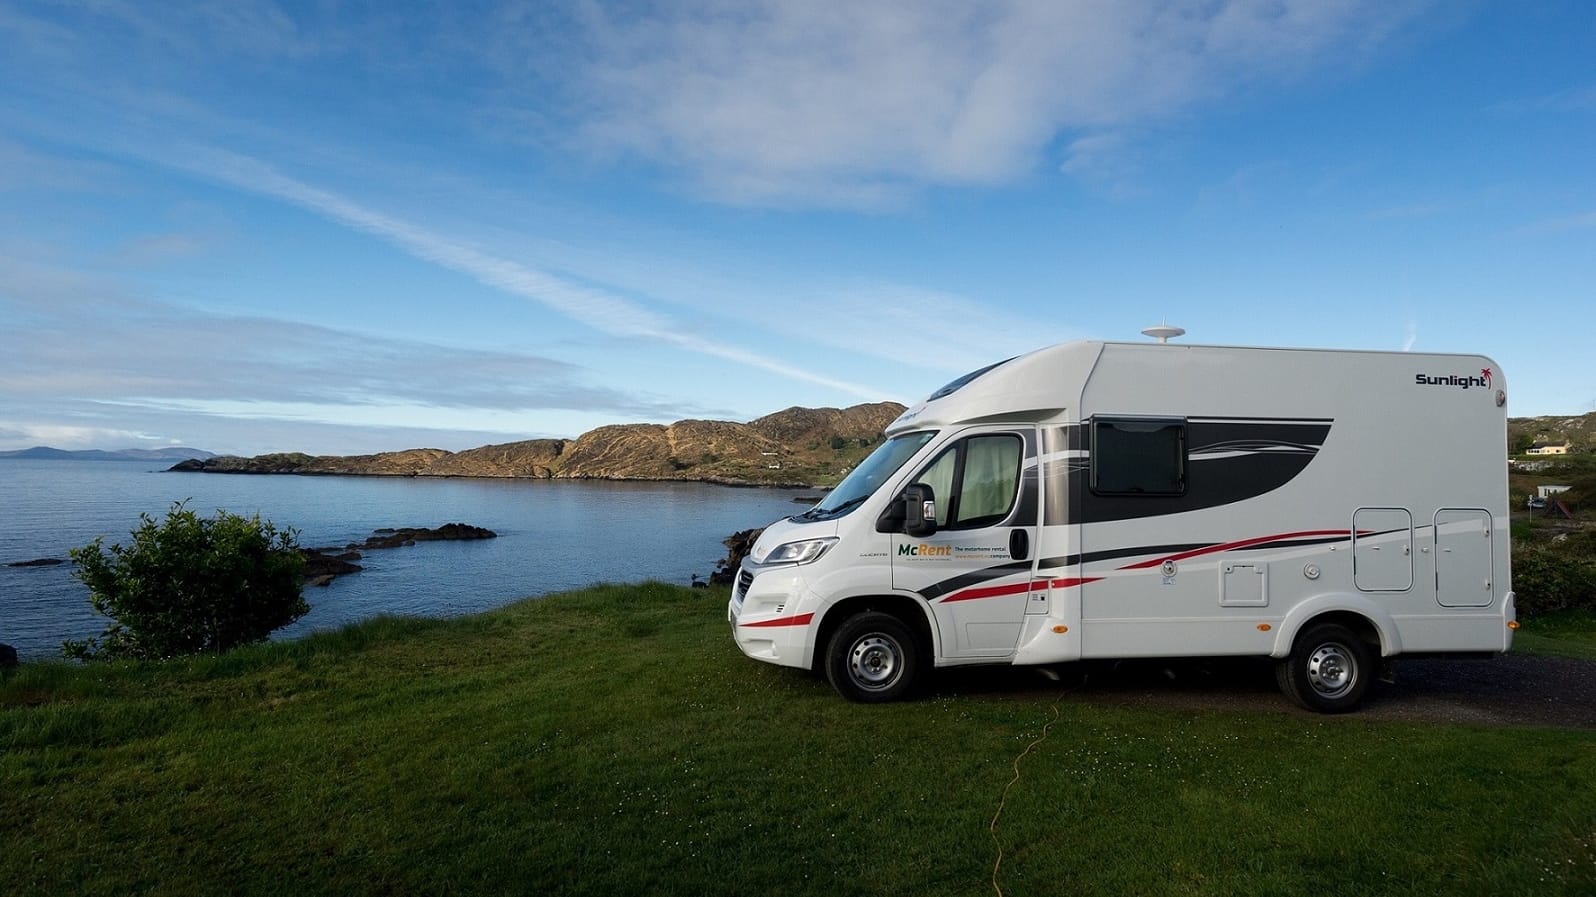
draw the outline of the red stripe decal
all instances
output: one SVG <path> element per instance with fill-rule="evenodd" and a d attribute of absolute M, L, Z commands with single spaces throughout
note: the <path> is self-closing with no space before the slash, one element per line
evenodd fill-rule
<path fill-rule="evenodd" d="M 808 625 L 815 614 L 810 613 L 800 615 L 777 618 L 769 620 L 751 623 L 740 623 L 739 625 L 746 628 L 781 627 L 790 626 L 801 626 Z"/>
<path fill-rule="evenodd" d="M 1042 590 L 1048 587 L 1047 581 L 1043 580 L 1034 581 L 960 591 L 942 599 L 942 603 L 990 598 Z"/>
<path fill-rule="evenodd" d="M 1206 554 L 1228 551 L 1280 540 L 1336 535 L 1350 535 L 1347 530 L 1318 530 L 1268 535 L 1229 543 L 1225 543 L 1153 559 L 1117 568 L 1121 570 L 1143 569 L 1160 565 L 1166 561 L 1176 561 Z"/>
<path fill-rule="evenodd" d="M 1277 541 L 1329 536 L 1351 536 L 1349 530 L 1303 531 L 1275 534 L 1220 544 L 1155 558 L 1116 568 L 1120 571 L 1145 569 L 1158 566 L 1167 561 L 1176 561 L 1203 555 L 1234 550 Z M 1062 589 L 1081 586 L 1103 580 L 1102 576 L 1041 580 L 962 590 L 941 599 L 941 604 L 1006 596 L 1042 590 L 1049 588 Z M 781 620 L 749 625 L 758 626 L 789 625 L 801 625 L 808 622 L 808 617 L 795 618 L 791 624 Z M 1366 531 L 1359 530 L 1357 535 L 1367 535 Z"/>
<path fill-rule="evenodd" d="M 1075 587 L 1099 581 L 1103 578 L 1101 577 L 1086 577 L 1082 578 L 1073 578 L 1055 579 L 1050 582 L 1051 587 L 1059 589 Z"/>

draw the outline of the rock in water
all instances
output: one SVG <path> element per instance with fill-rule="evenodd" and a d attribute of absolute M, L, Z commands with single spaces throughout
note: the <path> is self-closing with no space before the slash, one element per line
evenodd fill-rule
<path fill-rule="evenodd" d="M 4 644 L 0 644 L 0 669 L 9 669 L 19 667 L 19 659 L 16 649 L 9 645 Z"/>
<path fill-rule="evenodd" d="M 358 552 L 348 551 L 337 554 L 330 554 L 327 549 L 301 548 L 300 550 L 305 559 L 305 569 L 303 575 L 307 585 L 325 587 L 337 576 L 358 572 L 364 568 L 351 561 L 360 559 Z"/>
<path fill-rule="evenodd" d="M 460 523 L 448 523 L 435 529 L 405 527 L 394 529 L 379 529 L 362 543 L 350 547 L 370 549 L 402 547 L 422 541 L 446 541 L 496 538 L 496 534 L 493 530 Z"/>

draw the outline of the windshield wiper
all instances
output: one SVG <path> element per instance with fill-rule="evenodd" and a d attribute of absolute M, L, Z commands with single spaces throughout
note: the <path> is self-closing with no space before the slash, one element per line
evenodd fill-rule
<path fill-rule="evenodd" d="M 844 502 L 836 507 L 828 509 L 817 506 L 789 518 L 796 521 L 807 521 L 832 519 L 842 515 L 864 503 L 871 497 L 867 494 Z"/>
<path fill-rule="evenodd" d="M 838 516 L 864 503 L 869 497 L 869 495 L 863 495 L 849 500 L 826 512 L 826 516 Z"/>

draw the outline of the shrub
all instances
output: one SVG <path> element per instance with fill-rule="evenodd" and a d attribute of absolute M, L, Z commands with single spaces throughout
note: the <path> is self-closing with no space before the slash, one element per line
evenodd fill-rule
<path fill-rule="evenodd" d="M 1596 551 L 1592 550 L 1592 539 L 1574 537 L 1561 542 L 1537 542 L 1514 545 L 1512 553 L 1512 582 L 1518 612 L 1524 617 L 1575 609 L 1596 610 Z"/>
<path fill-rule="evenodd" d="M 155 659 L 189 654 L 218 653 L 266 638 L 269 633 L 302 617 L 309 609 L 301 593 L 304 562 L 292 528 L 280 530 L 256 516 L 247 518 L 219 510 L 213 518 L 203 520 L 181 502 L 173 504 L 162 523 L 143 513 L 129 545 L 114 544 L 105 552 L 101 539 L 69 553 L 77 566 L 73 575 L 89 587 L 92 607 L 113 621 L 100 637 L 62 643 L 65 656 L 84 660 L 120 658 Z"/>

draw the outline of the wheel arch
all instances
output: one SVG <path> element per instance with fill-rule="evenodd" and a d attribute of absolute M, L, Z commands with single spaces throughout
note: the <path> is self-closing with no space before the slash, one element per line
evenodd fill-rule
<path fill-rule="evenodd" d="M 1321 596 L 1301 603 L 1288 612 L 1278 629 L 1271 657 L 1281 659 L 1289 656 L 1298 635 L 1309 627 L 1322 623 L 1336 623 L 1346 627 L 1372 646 L 1379 657 L 1388 657 L 1402 653 L 1401 637 L 1395 622 L 1386 611 L 1361 595 L 1343 594 Z"/>
<path fill-rule="evenodd" d="M 940 654 L 937 630 L 924 602 L 904 595 L 888 594 L 854 596 L 837 601 L 823 612 L 816 633 L 809 664 L 813 671 L 823 674 L 827 646 L 835 630 L 846 620 L 861 613 L 873 611 L 889 614 L 901 620 L 913 633 L 930 666 Z"/>

